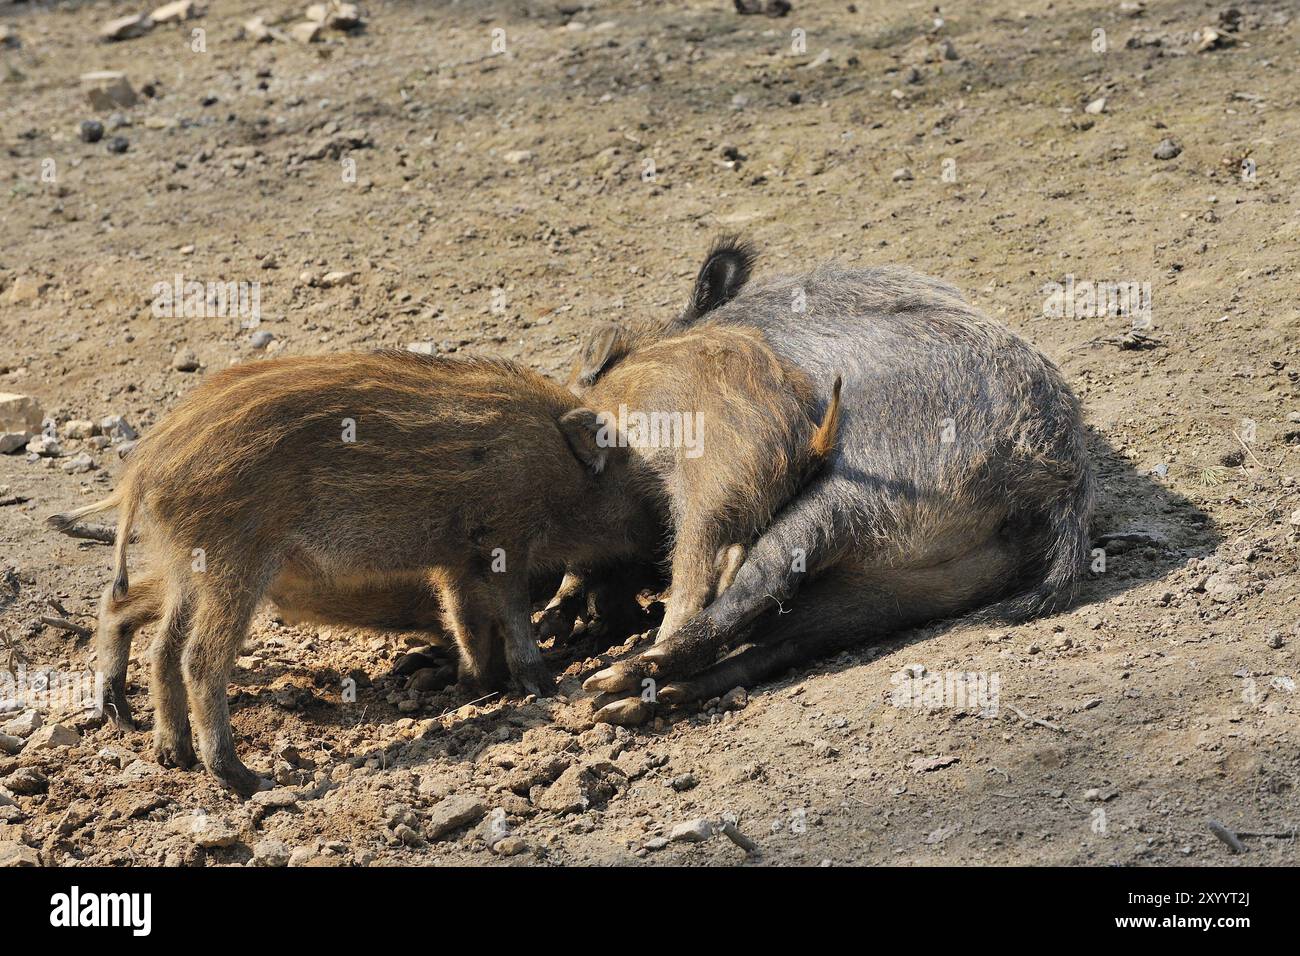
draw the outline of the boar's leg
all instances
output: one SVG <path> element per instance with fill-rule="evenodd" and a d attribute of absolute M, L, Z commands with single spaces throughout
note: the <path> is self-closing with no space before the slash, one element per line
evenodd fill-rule
<path fill-rule="evenodd" d="M 102 706 L 109 719 L 120 728 L 127 730 L 135 729 L 126 692 L 126 676 L 134 633 L 141 627 L 157 622 L 162 616 L 165 597 L 165 582 L 159 574 L 151 573 L 130 581 L 128 596 L 120 600 L 114 598 L 112 585 L 106 588 L 101 599 L 96 639 L 96 669 L 103 679 L 105 698 Z"/>
<path fill-rule="evenodd" d="M 947 561 L 925 567 L 867 570 L 845 562 L 828 570 L 806 585 L 793 605 L 782 613 L 770 614 L 755 625 L 757 644 L 746 646 L 701 673 L 659 687 L 656 701 L 673 706 L 718 696 L 737 686 L 751 686 L 788 669 L 930 620 L 957 615 L 998 595 L 1014 580 L 1024 558 L 1018 545 L 996 534 Z"/>
<path fill-rule="evenodd" d="M 636 562 L 625 562 L 590 570 L 569 571 L 539 620 L 538 638 L 541 642 L 554 637 L 558 645 L 581 637 L 620 643 L 630 635 L 643 633 L 656 625 L 655 615 L 643 608 L 637 598 L 642 589 L 658 590 L 663 586 L 656 566 Z M 575 628 L 574 623 L 580 614 L 586 623 Z"/>
<path fill-rule="evenodd" d="M 639 657 L 615 664 L 588 678 L 583 688 L 610 693 L 639 688 L 645 677 L 657 680 L 696 673 L 714 662 L 720 649 L 740 636 L 764 610 L 782 607 L 797 591 L 806 577 L 831 564 L 849 546 L 849 529 L 840 501 L 849 500 L 842 490 L 838 495 L 827 480 L 821 477 L 779 513 L 769 527 L 752 546 L 730 586 L 704 610 Z"/>
<path fill-rule="evenodd" d="M 517 562 L 511 571 L 490 574 L 491 587 L 497 594 L 498 621 L 504 640 L 505 655 L 511 676 L 526 692 L 540 697 L 546 696 L 553 690 L 554 682 L 549 670 L 543 660 L 531 627 L 528 574 L 526 570 L 519 570 L 521 564 Z"/>
<path fill-rule="evenodd" d="M 575 621 L 586 604 L 586 582 L 589 572 L 568 570 L 564 575 L 558 589 L 543 611 L 538 623 L 538 639 L 544 641 L 553 638 L 560 642 L 567 638 L 572 633 Z"/>
<path fill-rule="evenodd" d="M 162 615 L 161 624 L 152 646 L 151 695 L 154 711 L 154 747 L 156 759 L 162 766 L 189 769 L 196 761 L 188 715 L 187 689 L 183 678 L 182 659 L 193 610 L 189 599 L 181 590 L 173 585 Z"/>
<path fill-rule="evenodd" d="M 478 583 L 472 579 L 439 575 L 436 580 L 445 628 L 453 637 L 459 651 L 458 682 L 476 690 L 498 690 L 503 684 L 494 617 Z"/>
<path fill-rule="evenodd" d="M 197 598 L 189 638 L 185 644 L 182 662 L 186 687 L 192 704 L 201 753 L 207 770 L 221 782 L 241 796 L 248 797 L 269 784 L 244 765 L 237 756 L 229 717 L 228 686 L 234 665 L 263 589 L 247 581 L 231 582 L 220 588 L 204 586 Z M 216 574 L 209 565 L 208 574 Z"/>
<path fill-rule="evenodd" d="M 704 609 L 714 595 L 722 571 L 717 561 L 721 549 L 714 530 L 720 523 L 720 519 L 706 514 L 697 520 L 684 520 L 678 529 L 672 553 L 671 576 L 671 591 L 666 612 L 655 643 L 665 643 L 684 624 Z"/>

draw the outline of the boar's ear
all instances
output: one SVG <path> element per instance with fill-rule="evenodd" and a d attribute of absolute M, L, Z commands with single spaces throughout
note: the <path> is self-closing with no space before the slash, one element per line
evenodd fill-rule
<path fill-rule="evenodd" d="M 691 301 L 681 318 L 681 322 L 691 322 L 726 303 L 736 295 L 748 280 L 757 257 L 757 250 L 749 241 L 735 235 L 722 235 L 715 240 L 698 274 Z"/>
<path fill-rule="evenodd" d="M 603 471 L 611 452 L 612 442 L 605 440 L 604 428 L 595 412 L 586 408 L 577 408 L 566 413 L 558 419 L 558 424 L 576 458 L 596 475 Z"/>
<path fill-rule="evenodd" d="M 577 385 L 584 388 L 593 385 L 608 365 L 625 351 L 625 330 L 617 323 L 602 323 L 590 331 L 580 346 L 571 380 Z"/>

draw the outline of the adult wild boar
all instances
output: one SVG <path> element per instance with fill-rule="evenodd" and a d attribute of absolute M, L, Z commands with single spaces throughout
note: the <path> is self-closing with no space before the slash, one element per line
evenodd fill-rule
<path fill-rule="evenodd" d="M 677 335 L 701 321 L 761 330 L 775 351 L 821 387 L 843 375 L 843 411 L 838 442 L 825 468 L 783 509 L 750 549 L 728 588 L 701 613 L 639 657 L 618 663 L 588 678 L 587 688 L 611 693 L 638 689 L 647 677 L 657 682 L 659 702 L 672 703 L 707 698 L 881 634 L 982 608 L 988 617 L 1021 619 L 1062 608 L 1071 600 L 1088 558 L 1093 485 L 1078 403 L 1056 367 L 1028 342 L 971 307 L 952 286 L 901 268 L 850 269 L 828 264 L 810 273 L 747 283 L 754 257 L 746 242 L 720 239 L 700 270 L 690 305 L 681 316 L 658 327 L 660 337 Z M 753 629 L 753 639 L 719 662 L 719 652 Z M 601 370 L 582 379 L 588 388 L 598 384 Z"/>

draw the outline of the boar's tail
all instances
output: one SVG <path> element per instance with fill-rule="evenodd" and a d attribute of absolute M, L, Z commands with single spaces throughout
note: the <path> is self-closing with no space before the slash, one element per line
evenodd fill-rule
<path fill-rule="evenodd" d="M 822 421 L 815 431 L 810 442 L 810 448 L 815 468 L 824 463 L 836 446 L 840 424 L 842 377 L 836 376 L 833 386 L 832 396 Z"/>
<path fill-rule="evenodd" d="M 120 514 L 115 536 L 113 597 L 119 601 L 126 597 L 128 589 L 126 553 L 138 504 L 138 497 L 131 492 L 131 482 L 122 485 L 107 498 L 72 511 L 49 516 L 46 520 L 49 525 L 66 534 L 82 518 L 120 508 Z"/>
<path fill-rule="evenodd" d="M 121 499 L 121 491 L 119 490 L 102 500 L 69 512 L 54 514 L 47 517 L 46 522 L 55 529 L 65 533 L 82 518 L 111 510 L 119 506 Z"/>

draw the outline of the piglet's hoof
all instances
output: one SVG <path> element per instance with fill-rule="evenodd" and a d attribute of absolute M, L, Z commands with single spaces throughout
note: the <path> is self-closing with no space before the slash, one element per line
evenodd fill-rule
<path fill-rule="evenodd" d="M 188 739 L 182 739 L 174 742 L 156 742 L 154 748 L 155 759 L 160 766 L 168 768 L 187 770 L 195 764 L 197 759 L 192 744 Z"/>
<path fill-rule="evenodd" d="M 541 614 L 537 623 L 537 638 L 541 642 L 553 639 L 558 643 L 564 643 L 574 632 L 574 627 L 577 616 L 576 610 L 559 604 L 554 604 L 546 608 Z"/>
<path fill-rule="evenodd" d="M 514 675 L 515 683 L 522 689 L 525 694 L 531 694 L 539 698 L 547 697 L 553 694 L 555 690 L 555 681 L 549 669 L 544 663 L 539 661 L 536 665 L 520 668 L 518 673 Z"/>
<path fill-rule="evenodd" d="M 213 774 L 221 784 L 230 789 L 246 800 L 259 791 L 272 789 L 274 785 L 271 780 L 261 777 L 236 760 L 233 764 L 222 767 L 215 767 L 211 768 Z"/>
<path fill-rule="evenodd" d="M 599 709 L 594 715 L 594 722 L 625 726 L 639 726 L 654 717 L 655 705 L 643 700 L 639 697 L 628 697 L 616 700 Z"/>

